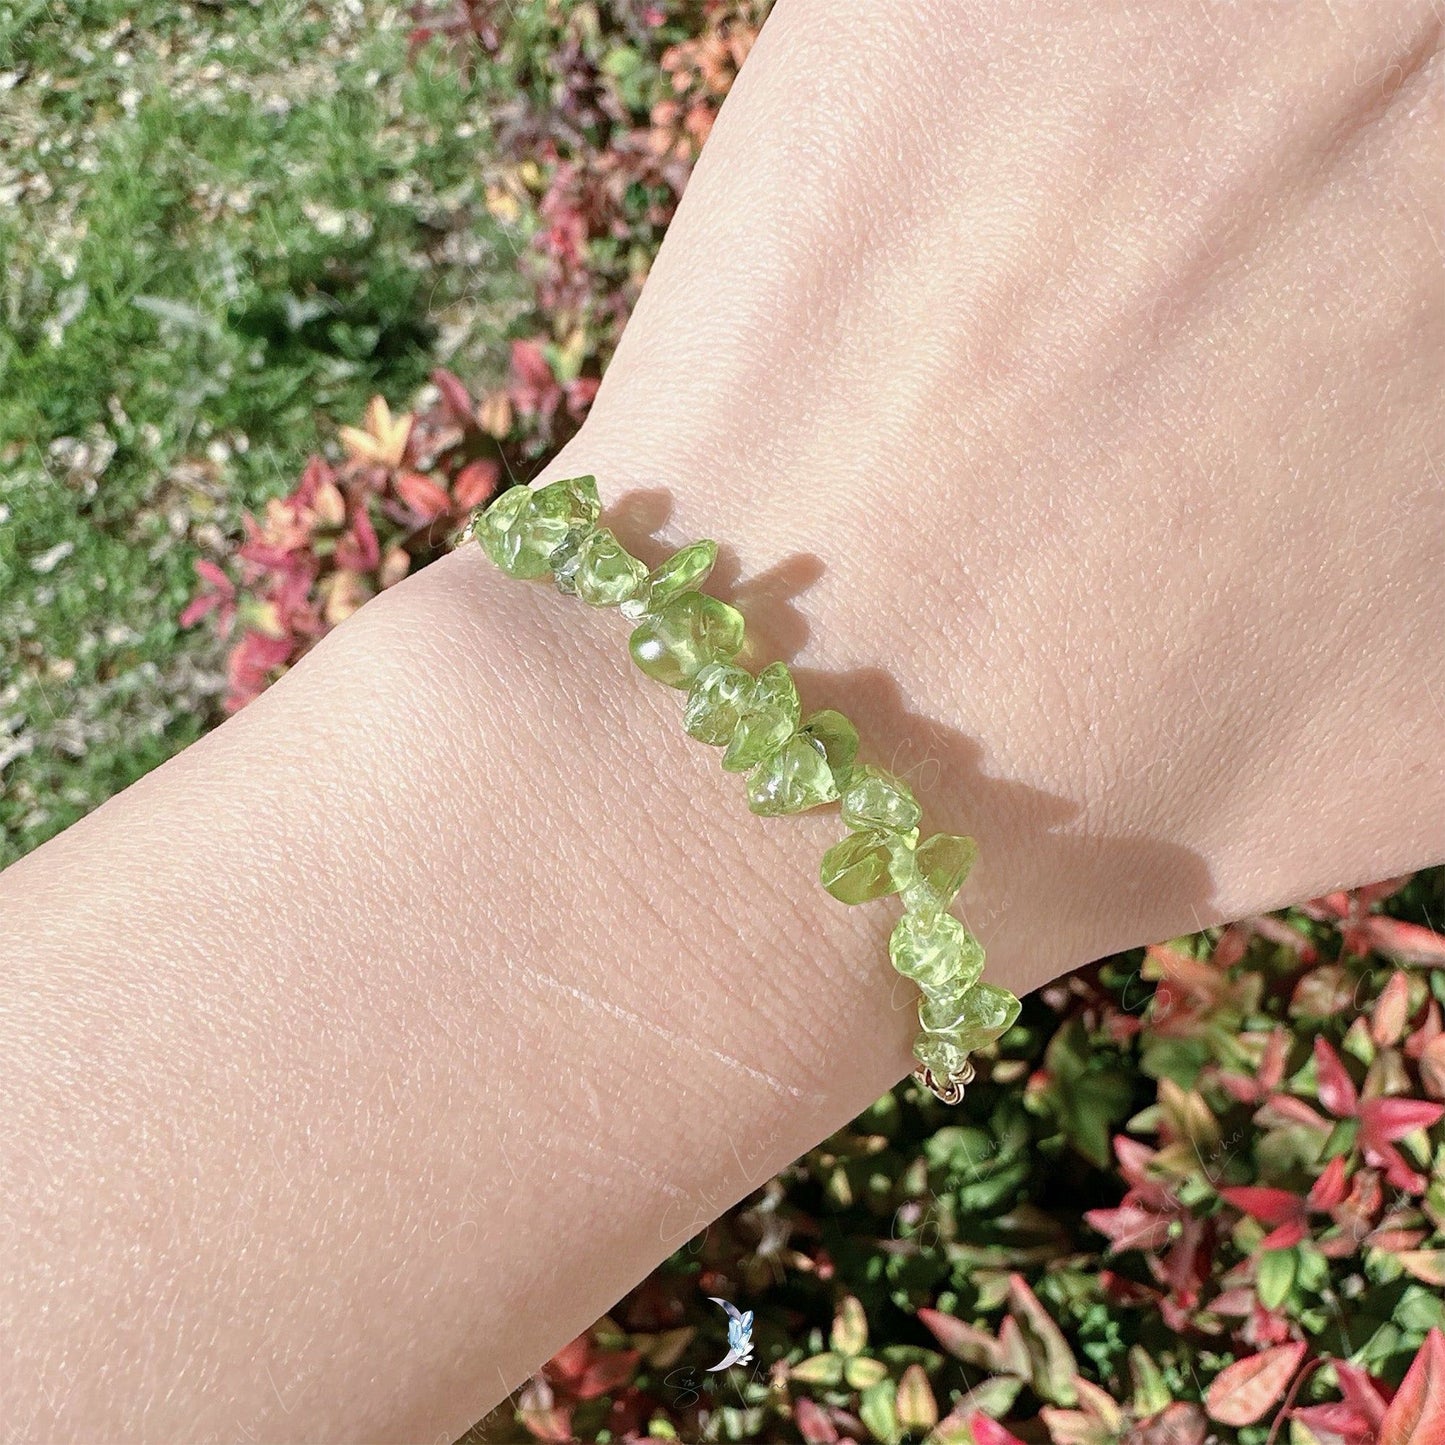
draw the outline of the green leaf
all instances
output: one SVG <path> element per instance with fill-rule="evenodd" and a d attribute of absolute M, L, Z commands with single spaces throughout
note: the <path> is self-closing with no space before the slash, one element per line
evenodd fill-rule
<path fill-rule="evenodd" d="M 834 1351 L 843 1356 L 856 1356 L 863 1350 L 868 1341 L 868 1327 L 866 1314 L 860 1301 L 851 1295 L 844 1298 L 831 1327 L 831 1344 Z"/>
<path fill-rule="evenodd" d="M 886 1445 L 896 1445 L 901 1437 L 901 1433 L 895 1410 L 895 1386 L 890 1379 L 862 1391 L 858 1415 L 876 1439 Z"/>
<path fill-rule="evenodd" d="M 1002 1417 L 1012 1408 L 1023 1387 L 1024 1381 L 1015 1376 L 999 1374 L 987 1377 L 958 1400 L 949 1418 L 967 1417 L 976 1411 L 995 1419 Z"/>
<path fill-rule="evenodd" d="M 1010 1276 L 1010 1305 L 1012 1316 L 1021 1326 L 1028 1344 L 1033 1367 L 1031 1384 L 1036 1393 L 1054 1404 L 1070 1406 L 1077 1402 L 1075 1383 L 1078 1373 L 1077 1362 L 1061 1330 L 1020 1274 Z"/>
<path fill-rule="evenodd" d="M 1260 1255 L 1256 1272 L 1256 1290 L 1261 1303 L 1269 1310 L 1277 1310 L 1289 1295 L 1295 1280 L 1297 1264 L 1295 1251 L 1291 1249 L 1265 1250 Z"/>
<path fill-rule="evenodd" d="M 899 1423 L 911 1433 L 922 1434 L 938 1423 L 938 1406 L 926 1373 L 919 1363 L 908 1365 L 898 1384 L 895 1406 Z"/>
<path fill-rule="evenodd" d="M 888 1377 L 889 1372 L 885 1363 L 875 1358 L 859 1355 L 847 1359 L 844 1366 L 844 1380 L 851 1388 L 860 1390 L 875 1386 Z"/>
<path fill-rule="evenodd" d="M 831 1351 L 810 1357 L 792 1367 L 789 1372 L 790 1378 L 809 1384 L 831 1387 L 841 1383 L 843 1370 L 843 1360 Z"/>
<path fill-rule="evenodd" d="M 1158 1413 L 1174 1401 L 1162 1373 L 1150 1354 L 1140 1344 L 1130 1347 L 1128 1358 L 1133 1385 L 1132 1407 L 1135 1415 L 1142 1419 Z"/>

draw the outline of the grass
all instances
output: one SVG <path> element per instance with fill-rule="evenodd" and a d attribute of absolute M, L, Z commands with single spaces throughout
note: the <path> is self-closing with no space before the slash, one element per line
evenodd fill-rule
<path fill-rule="evenodd" d="M 501 374 L 507 334 L 523 304 L 513 249 L 485 208 L 479 94 L 451 69 L 407 70 L 404 15 L 366 0 L 326 7 L 271 3 L 210 6 L 92 0 L 72 3 L 0 4 L 0 634 L 0 865 L 24 853 L 191 741 L 218 717 L 222 651 L 207 629 L 181 633 L 175 619 L 194 588 L 193 560 L 230 551 L 243 513 L 288 489 L 305 458 L 376 391 L 406 402 L 439 360 L 480 382 Z"/>

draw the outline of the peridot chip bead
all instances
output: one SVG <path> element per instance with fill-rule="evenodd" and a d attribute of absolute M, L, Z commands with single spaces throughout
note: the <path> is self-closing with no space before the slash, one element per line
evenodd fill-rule
<path fill-rule="evenodd" d="M 878 830 L 860 830 L 852 833 L 829 849 L 822 859 L 820 875 L 823 886 L 830 894 L 845 904 L 858 905 L 897 891 L 889 867 L 893 836 Z"/>
<path fill-rule="evenodd" d="M 910 788 L 900 779 L 878 768 L 865 766 L 855 770 L 842 797 L 842 817 L 850 827 L 874 827 L 896 832 L 904 832 L 916 827 L 921 819 L 921 810 Z"/>
<path fill-rule="evenodd" d="M 914 1056 L 918 1064 L 931 1070 L 936 1079 L 941 1081 L 962 1073 L 967 1062 L 968 1050 L 961 1047 L 947 1035 L 923 1031 L 917 1036 L 914 1046 Z"/>
<path fill-rule="evenodd" d="M 980 981 L 964 991 L 947 991 L 931 996 L 926 994 L 920 1009 L 920 1021 L 926 1031 L 943 1033 L 967 1052 L 981 1048 L 1002 1036 L 1016 1022 L 1021 1006 L 1019 1000 L 1009 991 Z"/>
<path fill-rule="evenodd" d="M 795 733 L 801 713 L 800 702 L 794 681 L 786 665 L 778 662 L 768 666 L 756 678 L 740 706 L 738 724 L 722 759 L 724 770 L 739 772 L 750 770 L 782 746 Z"/>
<path fill-rule="evenodd" d="M 506 573 L 517 578 L 540 578 L 552 569 L 552 556 L 574 529 L 594 523 L 601 509 L 594 477 L 560 480 L 535 490 L 520 485 L 506 490 L 484 511 L 475 531 L 489 557 Z"/>
<path fill-rule="evenodd" d="M 822 749 L 836 785 L 841 793 L 850 780 L 859 747 L 859 737 L 856 727 L 844 714 L 832 709 L 824 709 L 810 715 L 798 730 L 805 736 L 812 738 Z"/>
<path fill-rule="evenodd" d="M 957 895 L 977 859 L 978 847 L 976 840 L 970 836 L 953 835 L 938 833 L 919 843 L 916 854 L 919 868 L 931 888 L 949 903 Z"/>
<path fill-rule="evenodd" d="M 648 616 L 632 632 L 629 645 L 633 660 L 646 675 L 676 688 L 689 688 L 702 667 L 710 663 L 729 661 L 740 651 L 744 640 L 744 619 L 735 609 L 719 600 L 697 592 L 685 592 L 671 600 L 658 614 Z"/>
<path fill-rule="evenodd" d="M 487 555 L 500 569 L 512 576 L 524 578 L 543 576 L 548 570 L 551 550 L 561 541 L 566 529 L 544 538 L 545 546 L 536 545 L 529 525 L 534 509 L 533 493 L 524 486 L 515 486 L 506 490 L 489 505 L 477 522 L 475 534 Z"/>
<path fill-rule="evenodd" d="M 713 746 L 726 746 L 731 740 L 739 722 L 740 710 L 756 679 L 746 670 L 731 663 L 708 663 L 701 668 L 692 682 L 684 708 L 683 725 L 689 736 Z"/>
<path fill-rule="evenodd" d="M 591 524 L 584 524 L 570 529 L 549 556 L 549 565 L 557 590 L 568 595 L 576 595 L 575 577 L 583 546 L 595 531 Z"/>
<path fill-rule="evenodd" d="M 539 515 L 550 518 L 561 517 L 569 527 L 595 524 L 600 514 L 600 500 L 595 477 L 588 475 L 572 478 L 560 479 L 535 490 L 532 495 Z"/>
<path fill-rule="evenodd" d="M 748 779 L 748 804 L 754 813 L 764 816 L 776 816 L 801 812 L 837 799 L 838 793 L 821 747 L 796 733 L 780 748 L 754 768 Z"/>
<path fill-rule="evenodd" d="M 907 876 L 896 877 L 905 907 L 911 911 L 941 911 L 949 906 L 961 888 L 978 855 L 977 841 L 971 837 L 936 833 L 918 845 L 914 859 L 915 866 Z"/>
<path fill-rule="evenodd" d="M 645 566 L 624 549 L 610 530 L 604 528 L 590 532 L 579 548 L 572 576 L 574 590 L 582 601 L 594 607 L 615 606 L 635 595 L 644 582 L 647 574 Z"/>
<path fill-rule="evenodd" d="M 982 947 L 957 919 L 946 913 L 906 913 L 893 930 L 889 942 L 890 959 L 897 971 L 919 983 L 921 987 L 935 991 L 955 983 L 970 986 L 980 977 L 985 959 Z"/>
<path fill-rule="evenodd" d="M 673 599 L 697 587 L 706 577 L 716 562 L 717 546 L 715 541 L 703 539 L 684 547 L 665 560 L 649 574 L 645 584 L 634 597 L 627 600 L 620 608 L 622 615 L 635 622 L 658 613 Z"/>

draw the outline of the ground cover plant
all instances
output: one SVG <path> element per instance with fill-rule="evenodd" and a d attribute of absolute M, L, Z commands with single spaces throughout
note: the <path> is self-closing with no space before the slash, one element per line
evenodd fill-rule
<path fill-rule="evenodd" d="M 1445 869 L 1104 960 L 1034 995 L 956 1111 L 904 1085 L 705 1230 L 471 1433 L 475 1441 L 684 1439 L 1177 1445 L 1439 1445 L 1445 1425 Z M 337 150 L 336 176 L 362 172 L 348 206 L 373 227 L 346 255 L 366 286 L 398 285 L 401 344 L 325 342 L 264 352 L 259 403 L 237 423 L 214 396 L 188 403 L 191 431 L 122 441 L 101 372 L 154 345 L 166 316 L 113 298 L 196 293 L 127 281 L 77 333 L 86 309 L 60 327 L 61 356 L 27 360 L 64 417 L 5 464 L 11 517 L 26 517 L 26 568 L 10 559 L 0 623 L 13 627 L 12 576 L 28 618 L 19 695 L 30 718 L 38 695 L 90 682 L 67 627 L 97 627 L 95 597 L 58 604 L 62 565 L 102 546 L 126 599 L 115 615 L 148 618 L 147 650 L 104 656 L 120 690 L 137 660 L 156 669 L 141 690 L 168 719 L 147 752 L 128 742 L 107 765 L 44 758 L 33 721 L 11 733 L 31 750 L 12 763 L 22 846 L 265 687 L 337 620 L 444 549 L 467 509 L 533 470 L 579 424 L 715 114 L 765 15 L 757 3 L 479 1 L 392 11 L 305 12 L 322 73 L 383 54 L 398 109 L 374 136 L 376 179 Z M 59 436 L 86 441 L 94 424 L 117 445 L 95 487 L 62 478 L 42 510 L 14 481 Z M 205 458 L 216 436 L 228 447 L 199 520 L 148 522 L 173 458 Z M 498 236 L 468 294 L 436 311 L 387 269 L 387 256 L 407 255 L 445 295 L 449 250 Z M 464 171 L 434 256 L 404 215 L 391 252 L 377 220 L 402 182 L 424 197 Z M 160 401 L 211 373 L 213 335 L 167 331 L 173 359 L 151 382 Z M 755 1312 L 755 1363 L 715 1376 L 727 1322 L 709 1295 Z M 301 314 L 332 285 L 302 269 L 288 292 Z M 32 332 L 58 326 L 59 261 L 48 303 L 28 313 Z M 264 4 L 228 17 L 215 36 L 276 20 Z M 378 156 L 395 134 L 423 137 L 391 165 Z M 102 494 L 106 526 L 68 532 Z M 67 538 L 76 548 L 46 571 L 32 563 Z M 518 280 L 517 292 L 476 279 L 488 266 Z M 161 35 L 176 6 L 155 6 L 146 33 Z M 283 230 L 273 258 L 284 269 L 297 234 Z M 76 661 L 68 678 L 45 680 L 56 659 Z M 75 795 L 47 812 L 46 787 Z M 94 61 L 68 71 L 85 91 Z M 76 128 L 102 124 L 78 107 Z"/>
<path fill-rule="evenodd" d="M 521 290 L 509 241 L 490 213 L 476 160 L 487 110 L 456 66 L 408 65 L 406 26 L 379 3 L 190 5 L 156 0 L 20 0 L 0 6 L 0 823 L 0 864 L 21 854 L 184 745 L 221 716 L 222 650 L 212 632 L 179 627 L 197 559 L 231 555 L 243 514 L 290 489 L 303 461 L 380 386 L 409 395 L 441 358 L 479 379 L 500 373 Z"/>

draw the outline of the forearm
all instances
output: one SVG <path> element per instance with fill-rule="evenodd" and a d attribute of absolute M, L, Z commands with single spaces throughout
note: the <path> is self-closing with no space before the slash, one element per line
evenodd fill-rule
<path fill-rule="evenodd" d="M 831 815 L 757 820 L 712 754 L 680 734 L 677 697 L 632 670 L 618 618 L 496 574 L 470 547 L 367 608 L 247 712 L 0 879 L 5 935 L 6 1299 L 7 1397 L 33 1412 L 23 1434 L 88 1436 L 427 1439 L 454 1435 L 713 1216 L 871 1100 L 907 1068 L 912 1012 L 885 959 L 889 906 L 846 910 L 816 887 L 817 857 L 839 829 Z M 848 707 L 873 754 L 911 772 L 939 823 L 970 821 L 985 851 L 963 911 L 989 944 L 989 977 L 1022 991 L 1110 946 L 1158 938 L 1219 916 L 1209 881 L 1219 862 L 1188 846 L 1183 822 L 1097 840 L 1096 820 L 1115 807 L 1148 815 L 1147 778 L 1112 795 L 1067 799 L 1017 775 L 1067 776 L 1074 745 L 1055 712 L 1014 703 L 974 711 L 971 736 L 900 705 L 883 669 L 915 666 L 927 644 L 891 623 L 885 586 L 838 609 L 803 655 L 841 664 L 797 671 L 808 704 Z M 737 587 L 763 651 L 794 650 L 808 606 Z M 987 653 L 944 676 L 960 713 L 983 682 Z M 1010 639 L 1036 625 L 1019 613 L 997 622 Z"/>
<path fill-rule="evenodd" d="M 3 876 L 4 958 L 7 1402 L 36 1412 L 20 1432 L 34 1438 L 451 1438 L 717 1213 L 883 1091 L 907 1066 L 911 1017 L 891 1004 L 883 918 L 835 905 L 816 885 L 816 862 L 835 820 L 755 820 L 713 756 L 680 734 L 677 699 L 634 673 L 616 619 L 493 574 L 471 547 L 368 608 L 247 712 Z"/>

